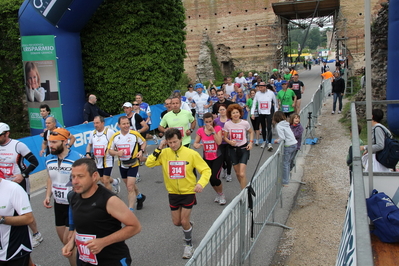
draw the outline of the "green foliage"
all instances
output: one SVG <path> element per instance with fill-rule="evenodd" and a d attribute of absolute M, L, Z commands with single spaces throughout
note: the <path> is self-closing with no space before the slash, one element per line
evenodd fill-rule
<path fill-rule="evenodd" d="M 21 0 L 2 0 L 0 3 L 0 40 L 0 86 L 1 90 L 0 105 L 0 121 L 9 124 L 13 132 L 12 138 L 16 138 L 16 132 L 20 132 L 19 136 L 25 136 L 29 134 L 28 127 L 28 120 L 27 113 L 24 109 L 23 103 L 24 93 L 24 86 L 22 66 L 22 59 L 20 45 L 19 35 L 18 16 L 17 16 L 19 8 L 22 2 Z"/>
<path fill-rule="evenodd" d="M 101 108 L 111 113 L 121 112 L 121 106 L 123 102 L 133 100 L 136 93 L 143 93 L 144 101 L 150 104 L 162 103 L 176 87 L 184 71 L 183 62 L 185 55 L 184 9 L 181 1 L 169 0 L 162 1 L 152 0 L 121 0 L 119 1 L 105 1 L 96 12 L 82 33 L 82 50 L 86 92 L 96 94 L 100 100 L 99 104 Z"/>
<path fill-rule="evenodd" d="M 215 76 L 214 84 L 219 83 L 223 83 L 224 76 L 221 69 L 216 56 L 215 52 L 211 43 L 209 42 L 206 43 L 206 44 L 210 50 L 212 67 L 213 67 L 213 71 Z M 209 83 L 209 81 L 206 82 Z"/>

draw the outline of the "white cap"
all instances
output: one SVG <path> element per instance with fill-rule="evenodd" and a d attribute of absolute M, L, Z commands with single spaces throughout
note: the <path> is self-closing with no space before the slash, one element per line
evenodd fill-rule
<path fill-rule="evenodd" d="M 0 122 L 0 134 L 2 134 L 7 131 L 10 131 L 10 128 L 7 124 Z"/>
<path fill-rule="evenodd" d="M 254 76 L 258 76 L 258 73 L 255 73 Z"/>
<path fill-rule="evenodd" d="M 122 107 L 131 107 L 129 108 L 133 107 L 131 103 L 129 102 L 125 102 Z"/>

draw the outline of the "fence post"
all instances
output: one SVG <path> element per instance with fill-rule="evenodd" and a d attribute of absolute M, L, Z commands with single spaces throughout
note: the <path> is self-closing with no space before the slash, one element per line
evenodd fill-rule
<path fill-rule="evenodd" d="M 245 248 L 246 230 L 246 218 L 247 220 L 246 211 L 246 201 L 244 200 L 240 200 L 240 238 L 238 242 L 239 244 L 239 248 L 238 246 L 240 257 L 240 265 L 244 265 L 246 253 L 245 255 Z"/>

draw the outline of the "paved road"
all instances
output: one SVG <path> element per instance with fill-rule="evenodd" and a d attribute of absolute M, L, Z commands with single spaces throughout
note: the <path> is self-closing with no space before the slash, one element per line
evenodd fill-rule
<path fill-rule="evenodd" d="M 183 251 L 182 229 L 174 226 L 171 221 L 167 197 L 162 178 L 161 167 L 150 169 L 144 166 L 139 168 L 142 180 L 138 185 L 141 192 L 147 196 L 143 209 L 135 212 L 142 225 L 142 232 L 127 241 L 133 261 L 132 265 L 183 265 L 187 262 L 181 258 Z M 53 210 L 45 209 L 42 204 L 44 197 L 44 188 L 32 196 L 31 201 L 39 229 L 45 240 L 39 247 L 35 248 L 32 254 L 34 262 L 43 266 L 68 265 L 68 260 L 61 255 L 62 245 L 58 239 L 55 231 Z M 192 219 L 195 223 L 193 231 L 193 245 L 197 246 L 214 221 L 225 208 L 213 202 L 216 193 L 209 184 L 201 194 L 197 196 L 198 204 L 193 208 Z M 300 79 L 305 83 L 306 89 L 302 102 L 303 106 L 309 102 L 320 81 L 320 68 L 316 66 L 310 71 L 300 71 Z M 247 178 L 252 177 L 258 160 L 265 161 L 272 153 L 262 149 L 256 145 L 251 152 L 250 158 L 247 169 Z M 224 192 L 228 203 L 241 191 L 233 170 L 233 182 L 228 183 L 223 179 Z M 120 196 L 125 202 L 127 198 L 126 189 L 123 184 Z M 264 262 L 253 259 L 252 265 L 264 265 Z M 149 152 L 153 152 L 155 145 L 148 147 Z M 113 171 L 113 176 L 119 176 L 119 171 Z M 276 239 L 276 246 L 279 240 Z"/>

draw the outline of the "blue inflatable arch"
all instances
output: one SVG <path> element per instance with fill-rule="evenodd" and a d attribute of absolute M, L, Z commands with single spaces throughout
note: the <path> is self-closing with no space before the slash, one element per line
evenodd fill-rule
<path fill-rule="evenodd" d="M 82 123 L 83 119 L 83 114 L 82 110 L 85 102 L 84 80 L 83 73 L 81 50 L 80 32 L 103 1 L 104 0 L 25 0 L 19 11 L 19 17 L 20 33 L 21 37 L 28 36 L 53 35 L 55 40 L 56 62 L 58 69 L 59 101 L 62 111 L 62 119 L 65 126 L 69 126 Z M 31 134 L 39 134 L 43 129 L 33 128 L 31 123 Z M 35 103 L 36 108 L 40 103 Z"/>

